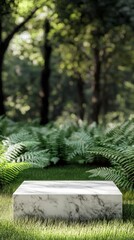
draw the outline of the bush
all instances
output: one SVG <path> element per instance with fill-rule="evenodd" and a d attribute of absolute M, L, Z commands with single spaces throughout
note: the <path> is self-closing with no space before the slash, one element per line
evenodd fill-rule
<path fill-rule="evenodd" d="M 52 164 L 71 162 L 69 163 L 75 162 L 83 164 L 85 163 L 101 165 L 104 163 L 110 163 L 110 167 L 100 168 L 89 171 L 94 176 L 98 175 L 106 179 L 115 181 L 114 182 L 122 188 L 128 188 L 132 189 L 134 185 L 134 120 L 130 120 L 122 124 L 111 127 L 104 128 L 104 127 L 93 124 L 89 126 L 84 123 L 80 125 L 78 124 L 66 124 L 58 126 L 54 124 L 50 124 L 44 127 L 38 126 L 33 123 L 28 124 L 16 123 L 16 124 L 6 119 L 1 119 L 0 121 L 1 131 L 5 135 L 1 136 L 1 158 L 4 157 L 8 164 L 11 163 L 19 163 L 24 162 L 44 168 Z M 7 170 L 9 166 L 7 165 Z"/>

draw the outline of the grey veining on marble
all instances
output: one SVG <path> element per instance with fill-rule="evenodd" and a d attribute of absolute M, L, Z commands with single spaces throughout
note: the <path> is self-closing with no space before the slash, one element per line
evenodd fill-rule
<path fill-rule="evenodd" d="M 24 181 L 17 190 L 13 193 L 13 204 L 14 218 L 16 219 L 21 217 L 30 216 L 34 216 L 44 218 L 57 218 L 77 220 L 103 219 L 113 219 L 122 217 L 122 194 L 116 186 L 112 181 Z"/>

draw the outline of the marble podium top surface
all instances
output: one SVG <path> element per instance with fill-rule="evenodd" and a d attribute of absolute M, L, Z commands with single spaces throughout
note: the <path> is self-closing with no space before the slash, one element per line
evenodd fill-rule
<path fill-rule="evenodd" d="M 67 194 L 73 195 L 77 195 L 81 194 L 88 195 L 95 195 L 93 194 L 102 195 L 121 195 L 121 193 L 114 183 L 111 181 L 24 181 L 14 193 L 14 195 L 45 195 L 49 194 L 56 195 L 69 195 Z"/>

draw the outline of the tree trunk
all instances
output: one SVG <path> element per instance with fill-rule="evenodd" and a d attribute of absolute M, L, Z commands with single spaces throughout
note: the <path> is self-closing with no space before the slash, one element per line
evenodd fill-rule
<path fill-rule="evenodd" d="M 100 95 L 100 80 L 101 66 L 100 53 L 99 46 L 96 45 L 95 49 L 94 47 L 94 58 L 95 62 L 94 75 L 93 92 L 92 99 L 92 114 L 91 118 L 93 122 L 99 123 L 99 116 L 101 104 Z"/>
<path fill-rule="evenodd" d="M 84 92 L 84 83 L 81 76 L 79 75 L 81 74 L 78 74 L 78 78 L 76 79 L 77 81 L 78 97 L 79 105 L 79 116 L 82 121 L 84 118 L 84 111 L 85 113 L 84 106 L 85 101 Z"/>
<path fill-rule="evenodd" d="M 41 113 L 41 122 L 40 120 L 41 125 L 44 125 L 48 123 L 49 121 L 49 96 L 50 88 L 49 84 L 50 72 L 51 72 L 50 67 L 50 60 L 52 49 L 50 43 L 48 39 L 48 35 L 50 30 L 50 24 L 48 19 L 45 20 L 44 29 L 45 38 L 44 45 L 44 69 L 42 70 L 41 79 Z"/>
<path fill-rule="evenodd" d="M 15 34 L 30 20 L 34 14 L 38 9 L 38 7 L 36 7 L 20 24 L 16 25 L 6 38 L 3 41 L 2 36 L 2 31 L 3 33 L 2 25 L 3 21 L 2 16 L 2 14 L 0 14 L 0 116 L 3 115 L 5 115 L 4 98 L 3 87 L 3 83 L 2 74 L 4 61 L 4 57 L 10 43 Z"/>
<path fill-rule="evenodd" d="M 103 82 L 102 97 L 102 105 L 101 103 L 102 107 L 103 121 L 104 125 L 106 122 L 106 115 L 108 112 L 109 99 L 108 92 L 108 86 L 106 72 L 103 77 Z"/>
<path fill-rule="evenodd" d="M 3 89 L 2 74 L 3 60 L 3 55 L 1 49 L 0 50 L 0 116 L 5 115 L 4 99 Z"/>
<path fill-rule="evenodd" d="M 2 71 L 4 58 L 4 54 L 2 42 L 2 16 L 0 16 L 0 116 L 3 115 L 5 115 L 4 99 L 3 88 L 2 75 Z"/>

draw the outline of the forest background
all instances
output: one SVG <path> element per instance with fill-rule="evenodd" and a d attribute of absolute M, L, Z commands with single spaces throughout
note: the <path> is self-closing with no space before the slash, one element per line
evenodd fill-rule
<path fill-rule="evenodd" d="M 134 183 L 134 91 L 134 0 L 28 0 L 0 0 L 0 205 L 0 233 L 1 239 L 20 239 L 24 238 L 31 239 L 57 239 L 66 237 L 65 231 L 69 240 L 75 238 L 82 239 L 88 238 L 95 239 L 115 239 L 120 240 L 133 239 L 134 199 L 133 195 Z M 123 220 L 112 222 L 89 223 L 89 225 L 66 225 L 63 229 L 61 223 L 58 228 L 53 225 L 48 229 L 49 224 L 40 226 L 33 222 L 27 229 L 25 222 L 18 225 L 12 221 L 12 194 L 21 183 L 21 181 L 29 180 L 112 180 L 123 193 Z"/>
<path fill-rule="evenodd" d="M 21 120 L 29 121 L 34 120 L 43 124 L 57 120 L 60 122 L 70 119 L 78 121 L 83 120 L 89 122 L 104 123 L 125 120 L 133 116 L 134 88 L 134 1 L 116 0 L 76 0 L 72 1 L 68 0 L 41 0 L 37 1 L 31 0 L 0 0 L 0 116 L 6 115 L 10 118 L 16 121 Z"/>

